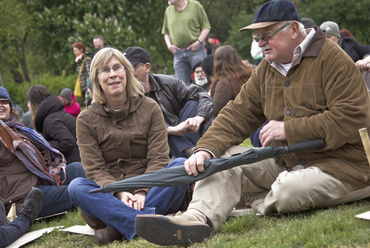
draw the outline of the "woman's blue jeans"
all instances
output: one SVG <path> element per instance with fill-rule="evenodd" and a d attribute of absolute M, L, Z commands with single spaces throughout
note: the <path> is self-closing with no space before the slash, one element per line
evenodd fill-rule
<path fill-rule="evenodd" d="M 66 180 L 63 185 L 60 185 L 61 190 L 55 185 L 44 185 L 40 184 L 36 186 L 42 191 L 43 195 L 43 205 L 38 217 L 43 217 L 62 212 L 72 209 L 74 207 L 74 203 L 70 198 L 68 194 L 68 188 L 71 181 L 76 178 L 81 177 L 86 177 L 85 172 L 80 162 L 76 162 L 69 164 L 66 168 L 66 176 L 67 174 Z M 62 182 L 65 177 L 63 171 L 60 174 Z"/>
<path fill-rule="evenodd" d="M 172 187 L 155 187 L 151 188 L 147 195 L 144 209 L 140 211 L 126 205 L 113 195 L 109 193 L 99 193 L 89 194 L 89 191 L 93 189 L 99 188 L 101 187 L 91 180 L 83 178 L 76 178 L 70 184 L 68 190 L 70 197 L 75 204 L 80 207 L 84 214 L 93 219 L 100 220 L 109 226 L 117 230 L 128 240 L 132 240 L 135 235 L 134 228 L 134 224 L 137 214 L 162 214 L 173 213 L 179 209 L 182 203 L 188 185 L 184 185 Z M 184 158 L 178 158 L 169 163 L 166 168 L 183 165 L 186 159 Z"/>

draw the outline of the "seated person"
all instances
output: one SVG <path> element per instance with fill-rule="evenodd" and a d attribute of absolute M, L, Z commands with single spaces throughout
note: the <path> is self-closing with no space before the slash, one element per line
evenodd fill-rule
<path fill-rule="evenodd" d="M 11 244 L 19 238 L 29 230 L 41 209 L 43 201 L 43 195 L 41 190 L 37 188 L 32 188 L 25 199 L 22 208 L 15 219 L 10 223 L 7 217 L 6 211 L 3 203 L 0 200 L 0 247 L 6 247 Z"/>
<path fill-rule="evenodd" d="M 187 85 L 183 82 L 171 76 L 156 74 L 150 74 L 151 64 L 151 58 L 149 54 L 145 49 L 138 47 L 129 47 L 124 52 L 126 57 L 134 67 L 134 76 L 144 85 L 145 95 L 155 100 L 159 105 L 163 113 L 167 128 L 168 140 L 170 148 L 170 156 L 179 157 L 189 157 L 196 143 L 199 139 L 204 130 L 202 128 L 212 116 L 213 108 L 213 103 L 207 92 L 200 87 L 194 85 Z"/>
<path fill-rule="evenodd" d="M 43 217 L 72 209 L 74 204 L 69 197 L 68 192 L 68 185 L 70 181 L 76 177 L 84 177 L 85 173 L 80 163 L 78 162 L 67 165 L 63 154 L 54 148 L 39 134 L 35 130 L 27 128 L 21 123 L 16 120 L 17 115 L 15 111 L 12 107 L 12 102 L 6 89 L 0 86 L 0 159 L 0 194 L 0 198 L 7 212 L 11 209 L 12 203 L 16 203 L 16 212 L 19 213 L 27 195 L 33 187 L 37 187 L 43 192 L 43 205 L 38 217 Z M 16 143 L 18 146 L 12 146 Z"/>
<path fill-rule="evenodd" d="M 81 111 L 81 109 L 80 105 L 76 102 L 76 98 L 71 89 L 67 88 L 65 88 L 61 90 L 59 97 L 59 99 L 61 99 L 64 105 L 64 110 L 68 113 L 72 115 L 77 118 L 77 117 Z"/>
<path fill-rule="evenodd" d="M 32 123 L 32 110 L 29 100 L 27 103 L 28 111 L 25 113 L 23 115 L 20 120 L 20 122 L 24 124 L 25 126 L 29 128 L 34 129 Z"/>
<path fill-rule="evenodd" d="M 287 154 L 253 163 L 239 166 L 216 173 L 196 183 L 192 199 L 186 212 L 171 216 L 159 216 L 140 215 L 136 217 L 135 230 L 138 235 L 147 240 L 160 245 L 189 245 L 196 242 L 201 242 L 210 235 L 212 226 L 217 231 L 235 207 L 250 206 L 262 215 L 290 213 L 330 207 L 355 201 L 369 196 L 370 188 L 370 166 L 358 130 L 364 127 L 369 131 L 370 121 L 370 102 L 363 77 L 349 56 L 338 46 L 325 38 L 324 32 L 319 28 L 305 29 L 301 21 L 301 17 L 291 0 L 272 0 L 259 7 L 252 24 L 240 30 L 256 29 L 257 34 L 256 39 L 263 50 L 265 57 L 253 72 L 248 82 L 244 84 L 238 96 L 223 108 L 209 129 L 199 141 L 193 154 L 185 163 L 186 174 L 195 176 L 205 171 L 204 161 L 214 157 L 227 156 L 248 150 L 250 148 L 237 146 L 267 120 L 270 120 L 260 131 L 260 139 L 263 146 L 285 146 L 309 140 L 325 139 L 325 146 L 318 148 Z"/>
<path fill-rule="evenodd" d="M 207 78 L 206 75 L 201 66 L 201 60 L 194 65 L 192 72 L 194 73 L 194 78 L 190 80 L 187 84 L 188 85 L 194 84 L 198 86 L 203 88 L 204 90 L 208 92 L 210 87 L 211 83 Z"/>
<path fill-rule="evenodd" d="M 64 106 L 61 100 L 53 94 L 43 85 L 34 85 L 27 91 L 27 98 L 30 102 L 32 109 L 32 120 L 36 131 L 42 134 L 45 139 L 49 142 L 51 146 L 60 151 L 65 157 L 67 163 L 80 162 L 79 150 L 77 146 L 76 133 L 76 117 L 69 114 L 64 110 Z"/>
<path fill-rule="evenodd" d="M 95 56 L 91 65 L 90 79 L 93 86 L 93 101 L 77 118 L 77 139 L 81 156 L 82 164 L 86 172 L 87 178 L 78 178 L 71 182 L 69 193 L 75 204 L 81 208 L 81 214 L 86 223 L 95 230 L 96 241 L 100 244 L 105 244 L 120 239 L 124 236 L 127 240 L 131 240 L 135 237 L 134 222 L 137 214 L 164 214 L 177 212 L 183 201 L 187 186 L 147 188 L 136 190 L 132 192 L 99 193 L 89 194 L 90 190 L 95 189 L 101 186 L 142 174 L 173 166 L 183 165 L 185 158 L 178 158 L 169 163 L 169 152 L 166 129 L 161 109 L 155 101 L 144 96 L 144 89 L 140 82 L 135 79 L 132 65 L 119 50 L 112 48 L 103 48 Z"/>

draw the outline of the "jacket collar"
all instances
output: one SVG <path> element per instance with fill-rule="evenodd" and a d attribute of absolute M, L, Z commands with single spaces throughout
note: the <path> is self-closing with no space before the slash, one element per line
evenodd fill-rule
<path fill-rule="evenodd" d="M 109 108 L 110 107 L 106 104 L 101 104 L 97 102 L 95 102 L 92 104 L 88 106 L 88 109 L 99 115 L 109 117 L 115 124 L 119 121 L 126 119 L 128 115 L 136 110 L 141 104 L 143 100 L 143 96 L 138 96 L 140 97 L 134 98 L 128 97 L 126 102 L 125 103 L 123 108 L 118 111 L 115 111 Z"/>
<path fill-rule="evenodd" d="M 151 87 L 151 90 L 149 91 L 158 91 L 163 89 L 161 87 L 158 83 L 152 74 L 149 74 L 149 83 Z"/>
<path fill-rule="evenodd" d="M 317 57 L 319 54 L 322 48 L 324 43 L 326 40 L 325 35 L 322 30 L 318 27 L 315 27 L 316 31 L 316 32 L 311 41 L 308 45 L 305 51 L 302 55 L 302 57 Z"/>

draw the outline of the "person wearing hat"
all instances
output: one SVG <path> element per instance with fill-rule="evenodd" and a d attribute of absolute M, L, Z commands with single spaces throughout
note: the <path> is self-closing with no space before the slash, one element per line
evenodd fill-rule
<path fill-rule="evenodd" d="M 198 61 L 194 66 L 192 71 L 194 74 L 194 79 L 190 80 L 187 84 L 188 85 L 194 84 L 198 86 L 203 88 L 204 90 L 208 92 L 210 87 L 210 82 L 206 76 L 206 75 L 201 66 L 201 62 L 203 61 Z"/>
<path fill-rule="evenodd" d="M 361 199 L 370 195 L 370 167 L 357 129 L 364 128 L 370 129 L 370 102 L 363 77 L 352 61 L 341 48 L 325 38 L 323 31 L 318 27 L 306 29 L 301 22 L 301 17 L 292 2 L 285 0 L 273 0 L 263 4 L 258 10 L 252 23 L 239 31 L 254 29 L 257 33 L 256 38 L 265 55 L 258 67 L 253 70 L 251 78 L 243 86 L 235 100 L 228 103 L 221 111 L 211 126 L 197 144 L 192 156 L 185 163 L 186 174 L 195 176 L 204 171 L 204 161 L 214 157 L 227 156 L 248 150 L 250 148 L 236 146 L 258 129 L 265 121 L 270 120 L 260 131 L 260 139 L 263 146 L 285 146 L 309 140 L 324 139 L 326 144 L 322 147 L 273 158 L 219 172 L 196 183 L 192 199 L 186 212 L 172 216 L 136 216 L 135 230 L 138 235 L 151 242 L 162 245 L 189 244 L 202 241 L 210 235 L 211 227 L 218 230 L 222 222 L 226 221 L 234 207 L 251 207 L 263 215 L 296 212 L 328 207 Z"/>
<path fill-rule="evenodd" d="M 28 128 L 16 120 L 18 116 L 14 108 L 8 91 L 4 88 L 0 86 L 0 189 L 0 234 L 0 247 L 5 247 L 11 243 L 23 234 L 29 229 L 36 217 L 44 217 L 66 211 L 74 208 L 74 204 L 71 200 L 68 193 L 69 182 L 76 177 L 84 177 L 85 173 L 82 168 L 81 163 L 77 162 L 66 165 L 66 161 L 62 153 L 54 148 L 38 133 L 34 130 Z M 16 207 L 17 218 L 10 225 L 6 219 L 6 215 L 14 203 Z"/>
<path fill-rule="evenodd" d="M 75 101 L 76 99 L 76 98 L 71 89 L 67 88 L 65 88 L 61 90 L 59 97 L 62 101 L 64 105 L 64 110 L 68 113 L 77 118 L 80 112 L 81 112 L 81 108 L 79 104 Z"/>
<path fill-rule="evenodd" d="M 341 38 L 339 26 L 338 24 L 332 21 L 326 21 L 320 25 L 320 27 L 325 34 L 325 37 L 339 45 L 352 59 L 355 62 L 362 59 L 370 54 L 370 46 L 365 46 L 358 43 L 354 37 L 345 37 Z"/>
<path fill-rule="evenodd" d="M 199 86 L 193 84 L 187 85 L 179 79 L 167 75 L 155 74 L 150 74 L 151 64 L 151 58 L 148 52 L 144 49 L 140 47 L 129 47 L 123 52 L 134 68 L 134 76 L 143 84 L 145 91 L 145 95 L 155 100 L 159 105 L 162 110 L 167 127 L 168 141 L 170 149 L 170 157 L 189 157 L 196 143 L 199 139 L 204 125 L 212 116 L 213 108 L 213 103 L 207 92 Z"/>

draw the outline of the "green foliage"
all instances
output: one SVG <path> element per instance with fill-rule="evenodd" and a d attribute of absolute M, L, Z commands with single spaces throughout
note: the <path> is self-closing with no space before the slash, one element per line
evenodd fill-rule
<path fill-rule="evenodd" d="M 46 87 L 54 94 L 58 96 L 60 92 L 63 88 L 69 88 L 73 90 L 75 85 L 76 79 L 75 75 L 68 76 L 64 75 L 58 76 L 50 76 L 50 74 L 43 75 L 45 76 L 34 79 L 31 83 L 27 82 L 24 82 L 20 84 L 8 83 L 4 83 L 4 87 L 6 88 L 9 93 L 13 103 L 16 104 L 21 105 L 24 111 L 27 110 L 27 103 L 26 94 L 29 88 L 36 84 L 40 84 Z"/>
<path fill-rule="evenodd" d="M 167 65 L 167 60 L 173 56 L 167 49 L 161 32 L 163 17 L 167 2 L 150 0 L 146 1 L 128 1 L 124 0 L 104 1 L 93 0 L 85 2 L 76 0 L 68 1 L 28 0 L 26 6 L 29 12 L 34 14 L 33 15 L 39 29 L 43 30 L 41 44 L 48 63 L 54 73 L 59 73 L 65 70 L 72 74 L 75 69 L 74 56 L 71 45 L 75 42 L 82 42 L 91 50 L 95 50 L 92 45 L 93 37 L 97 35 L 103 35 L 106 46 L 112 46 L 117 48 L 123 50 L 129 46 L 140 46 L 148 50 L 153 59 L 154 68 L 158 63 L 162 68 Z"/>
<path fill-rule="evenodd" d="M 318 1 L 310 2 L 312 1 L 305 2 L 301 5 L 300 12 L 303 18 L 304 17 L 312 18 L 319 27 L 322 23 L 326 21 L 333 21 L 338 23 L 339 27 L 348 29 L 356 38 L 359 43 L 365 45 L 370 43 L 369 29 L 368 26 L 370 22 L 370 16 L 368 12 L 370 8 L 370 1 L 366 0 L 327 0 L 325 1 Z"/>
<path fill-rule="evenodd" d="M 252 63 L 253 63 L 253 59 L 250 54 L 252 39 L 252 31 L 247 31 L 239 32 L 240 29 L 252 23 L 253 22 L 254 14 L 246 14 L 245 12 L 241 12 L 233 18 L 232 19 L 232 25 L 229 37 L 228 36 L 227 42 L 237 51 L 242 60 L 247 60 Z"/>
<path fill-rule="evenodd" d="M 27 35 L 32 31 L 33 23 L 31 16 L 24 10 L 23 5 L 19 0 L 9 1 L 11 0 L 4 0 L 0 2 L 0 8 L 2 13 L 0 16 L 1 29 L 0 27 L 0 63 L 2 68 L 6 68 L 12 73 L 15 83 L 21 83 L 23 80 L 30 81 L 24 55 L 25 53 L 25 44 Z M 20 71 L 18 67 L 19 63 L 22 66 Z"/>

